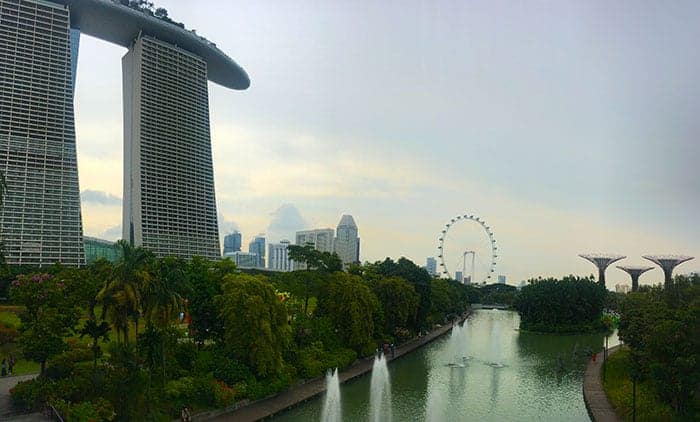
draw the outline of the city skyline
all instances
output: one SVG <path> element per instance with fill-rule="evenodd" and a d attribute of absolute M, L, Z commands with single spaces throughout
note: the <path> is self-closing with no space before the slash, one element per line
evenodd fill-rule
<path fill-rule="evenodd" d="M 442 2 L 427 10 L 418 2 L 398 5 L 299 2 L 292 7 L 260 2 L 236 9 L 225 2 L 191 11 L 186 1 L 161 1 L 173 17 L 200 31 L 250 72 L 253 86 L 245 93 L 233 93 L 217 86 L 209 86 L 216 195 L 221 225 L 234 224 L 243 233 L 257 233 L 276 222 L 279 227 L 292 218 L 307 224 L 296 229 L 334 226 L 337 216 L 349 210 L 362 221 L 363 261 L 405 256 L 418 263 L 436 254 L 437 232 L 445 219 L 466 208 L 488 219 L 499 237 L 498 271 L 508 274 L 511 282 L 538 276 L 593 273 L 590 265 L 575 256 L 582 250 L 611 250 L 635 257 L 650 253 L 675 253 L 700 256 L 699 231 L 691 215 L 698 206 L 698 183 L 692 172 L 699 130 L 691 112 L 698 107 L 696 75 L 700 62 L 691 45 L 699 29 L 675 17 L 697 14 L 699 5 L 683 1 L 670 6 L 621 2 L 617 4 L 551 5 L 546 11 L 496 4 L 471 6 Z M 119 179 L 121 164 L 121 118 L 117 99 L 121 91 L 118 59 L 126 49 L 83 36 L 76 85 L 76 123 L 84 234 L 114 239 L 120 234 Z M 363 35 L 351 36 L 341 30 L 348 19 L 362 24 Z M 664 280 L 657 268 L 642 276 L 641 284 Z M 627 281 L 628 275 L 618 271 L 608 273 L 609 285 Z M 275 212 L 284 205 L 292 205 L 297 214 L 278 219 Z M 448 160 L 444 157 L 477 155 L 475 161 Z M 682 273 L 698 270 L 696 262 L 679 267 Z M 386 21 L 392 22 L 392 36 L 381 35 Z M 424 53 L 416 64 L 414 47 Z M 676 19 L 668 31 L 664 19 Z"/>

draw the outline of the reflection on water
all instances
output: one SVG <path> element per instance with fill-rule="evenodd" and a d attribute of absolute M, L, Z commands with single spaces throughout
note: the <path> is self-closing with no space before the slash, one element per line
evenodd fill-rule
<path fill-rule="evenodd" d="M 584 364 L 593 352 L 603 348 L 604 336 L 599 334 L 565 336 L 518 332 L 519 318 L 516 312 L 481 310 L 474 313 L 458 334 L 459 345 L 448 335 L 403 358 L 389 364 L 393 421 L 517 421 L 526 420 L 549 421 L 589 421 L 582 398 L 582 379 Z M 341 387 L 344 421 L 368 421 L 370 377 L 366 376 Z M 318 399 L 308 402 L 277 417 L 275 421 L 319 421 L 321 414 L 322 400 Z M 454 365 L 456 349 L 467 358 L 459 365 Z M 609 340 L 610 347 L 619 342 L 614 334 Z"/>

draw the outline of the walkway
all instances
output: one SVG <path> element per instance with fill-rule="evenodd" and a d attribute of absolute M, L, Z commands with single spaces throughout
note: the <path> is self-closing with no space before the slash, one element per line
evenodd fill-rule
<path fill-rule="evenodd" d="M 603 388 L 601 377 L 601 371 L 603 359 L 603 351 L 596 355 L 596 361 L 589 361 L 586 367 L 583 384 L 583 392 L 585 404 L 591 419 L 595 422 L 617 422 L 621 421 L 607 397 Z M 620 349 L 620 345 L 608 349 L 608 356 Z"/>
<path fill-rule="evenodd" d="M 195 420 L 250 422 L 270 417 L 274 415 L 323 393 L 325 389 L 325 377 L 319 377 L 305 383 L 289 389 L 277 395 L 264 399 L 233 409 L 223 410 L 216 412 L 209 412 L 205 414 L 195 415 Z M 391 353 L 387 357 L 388 362 L 398 358 L 432 341 L 450 331 L 453 326 L 449 324 L 434 330 L 425 336 L 411 340 L 397 348 L 395 357 L 391 358 Z M 339 374 L 339 380 L 341 384 L 370 372 L 374 361 L 374 357 L 369 357 L 361 360 Z M 464 321 L 469 315 L 465 314 L 459 321 Z"/>
<path fill-rule="evenodd" d="M 10 394 L 9 391 L 19 382 L 35 378 L 39 374 L 28 374 L 30 375 L 25 375 L 5 377 L 0 378 L 0 420 L 25 421 L 44 421 L 46 420 L 40 413 L 30 414 L 23 414 L 12 407 Z"/>

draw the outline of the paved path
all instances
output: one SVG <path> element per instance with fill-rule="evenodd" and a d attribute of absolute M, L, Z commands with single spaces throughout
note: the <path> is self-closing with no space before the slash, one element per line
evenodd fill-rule
<path fill-rule="evenodd" d="M 321 394 L 325 391 L 325 377 L 320 377 L 299 385 L 277 395 L 248 404 L 235 409 L 213 412 L 195 416 L 194 420 L 221 421 L 251 422 L 270 417 L 302 402 Z M 391 353 L 386 357 L 389 361 L 396 359 L 438 338 L 451 330 L 453 326 L 449 324 L 434 330 L 425 336 L 414 339 L 397 348 L 395 357 L 391 358 Z M 339 374 L 339 380 L 341 384 L 370 372 L 374 361 L 374 356 L 359 361 Z M 462 322 L 469 315 L 465 314 L 461 319 Z"/>
<path fill-rule="evenodd" d="M 609 401 L 604 391 L 601 379 L 601 371 L 603 359 L 603 351 L 597 354 L 595 362 L 591 360 L 587 364 L 584 376 L 583 387 L 583 392 L 585 404 L 591 419 L 595 422 L 617 422 L 622 421 L 617 415 L 612 405 Z M 617 351 L 621 346 L 619 345 L 608 349 L 608 356 Z"/>

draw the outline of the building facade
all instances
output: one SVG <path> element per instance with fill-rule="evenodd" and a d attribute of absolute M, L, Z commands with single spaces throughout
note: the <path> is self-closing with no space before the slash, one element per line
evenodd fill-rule
<path fill-rule="evenodd" d="M 251 268 L 257 268 L 258 258 L 257 254 L 253 253 L 246 252 L 240 251 L 224 254 L 224 258 L 231 258 L 237 267 L 250 269 Z"/>
<path fill-rule="evenodd" d="M 249 244 L 249 252 L 256 254 L 257 260 L 256 267 L 265 268 L 265 243 L 266 245 L 265 237 L 261 234 L 253 239 Z"/>
<path fill-rule="evenodd" d="M 296 245 L 304 246 L 308 243 L 313 244 L 315 249 L 324 252 L 333 252 L 334 250 L 333 246 L 334 234 L 334 230 L 329 228 L 325 229 L 319 229 L 300 231 L 296 232 Z"/>
<path fill-rule="evenodd" d="M 426 259 L 426 271 L 432 276 L 438 275 L 437 274 L 437 263 L 435 258 L 433 257 L 429 257 L 427 258 Z"/>
<path fill-rule="evenodd" d="M 136 246 L 142 246 L 152 251 L 158 256 L 173 256 L 187 258 L 197 255 L 209 258 L 219 258 L 220 252 L 211 152 L 206 61 L 191 53 L 146 35 L 135 40 L 129 51 L 123 58 L 124 120 L 124 164 L 123 237 Z"/>
<path fill-rule="evenodd" d="M 116 262 L 122 256 L 118 249 L 115 242 L 105 240 L 88 236 L 84 236 L 84 246 L 86 262 L 88 265 L 91 264 L 99 259 L 103 258 L 111 262 Z"/>
<path fill-rule="evenodd" d="M 506 276 L 504 275 L 498 275 L 498 283 L 501 284 L 506 284 Z"/>
<path fill-rule="evenodd" d="M 0 2 L 0 170 L 5 176 L 7 188 L 0 216 L 0 232 L 4 245 L 6 263 L 13 265 L 45 266 L 57 262 L 73 266 L 85 264 L 75 141 L 73 97 L 73 64 L 77 55 L 77 42 L 71 42 L 70 10 L 65 6 L 39 0 L 5 0 Z"/>
<path fill-rule="evenodd" d="M 282 271 L 284 272 L 293 270 L 293 264 L 288 255 L 288 247 L 291 241 L 283 240 L 278 243 L 273 243 L 269 244 L 267 257 L 268 263 L 268 269 L 275 271 Z"/>
<path fill-rule="evenodd" d="M 229 234 L 224 237 L 224 254 L 239 251 L 241 250 L 242 242 L 242 235 L 239 231 L 235 231 Z"/>
<path fill-rule="evenodd" d="M 465 279 L 464 279 L 462 271 L 456 271 L 455 274 L 455 280 L 459 282 L 460 283 L 464 283 Z"/>
<path fill-rule="evenodd" d="M 351 264 L 360 264 L 360 239 L 358 235 L 358 228 L 352 216 L 350 215 L 343 215 L 336 229 L 336 236 L 333 245 L 334 250 L 339 256 L 345 267 Z"/>

